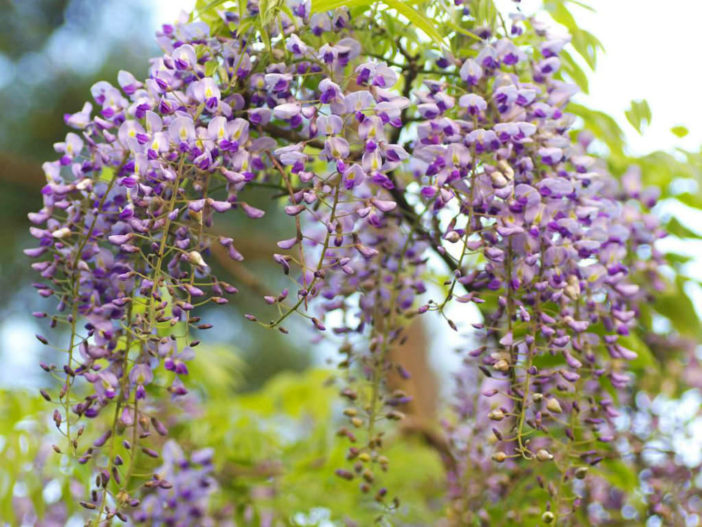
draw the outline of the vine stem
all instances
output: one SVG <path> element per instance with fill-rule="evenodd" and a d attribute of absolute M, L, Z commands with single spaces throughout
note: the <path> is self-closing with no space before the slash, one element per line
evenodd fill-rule
<path fill-rule="evenodd" d="M 273 321 L 265 326 L 272 328 L 278 327 L 283 321 L 300 307 L 306 299 L 306 295 L 300 298 L 291 308 L 280 316 L 277 320 Z M 324 261 L 329 245 L 331 238 L 331 232 L 327 227 L 327 230 L 318 262 L 317 267 L 318 271 L 322 269 Z M 329 221 L 330 224 L 335 221 L 336 210 L 339 201 L 341 180 L 336 185 Z M 318 280 L 316 273 L 309 285 L 308 290 L 312 289 Z M 284 174 L 283 168 L 274 160 L 277 169 Z M 303 274 L 304 276 L 304 262 L 300 262 Z"/>
<path fill-rule="evenodd" d="M 179 185 L 185 160 L 181 159 L 167 210 L 163 233 L 159 246 L 157 261 L 153 269 L 153 282 L 150 294 L 148 298 L 149 310 L 149 315 L 145 323 L 145 329 L 142 335 L 142 353 L 153 329 L 156 312 L 154 299 L 160 280 L 162 266 L 171 224 L 170 213 L 174 208 L 178 194 Z M 133 427 L 130 462 L 124 482 L 122 486 L 122 491 L 128 487 L 135 464 L 138 436 L 137 430 L 138 420 L 138 403 L 135 390 L 134 396 Z M 110 459 L 108 463 L 108 475 L 112 476 L 110 471 L 114 465 L 114 458 L 116 441 L 115 437 L 119 420 L 119 411 L 121 407 L 121 399 L 116 405 L 112 428 Z M 122 397 L 126 392 L 126 380 L 129 374 L 128 355 L 131 344 L 131 332 L 128 332 L 128 338 L 125 350 L 124 365 L 122 375 Z M 105 511 L 108 491 L 105 485 L 100 507 L 96 515 L 95 525 L 99 525 Z M 131 319 L 131 302 L 128 317 Z"/>
<path fill-rule="evenodd" d="M 73 302 L 71 320 L 71 330 L 68 348 L 68 360 L 67 365 L 71 369 L 73 361 L 73 354 L 77 332 L 77 321 L 79 313 L 79 303 L 77 298 L 79 293 L 80 285 L 80 270 L 78 267 L 82 253 L 89 240 L 91 239 L 101 211 L 105 204 L 108 196 L 116 181 L 119 173 L 126 161 L 124 160 L 114 172 L 110 181 L 106 189 L 97 206 L 96 211 L 86 234 L 80 241 L 71 265 L 72 274 L 71 295 Z M 66 436 L 68 443 L 68 451 L 74 450 L 78 447 L 73 445 L 71 441 L 70 422 L 70 398 L 71 390 L 74 380 L 74 376 L 69 375 L 66 381 L 66 391 L 63 396 L 64 402 L 64 408 L 66 419 Z"/>
<path fill-rule="evenodd" d="M 382 368 L 389 348 L 388 336 L 392 330 L 394 323 L 396 312 L 395 305 L 397 301 L 400 272 L 402 268 L 405 255 L 415 232 L 413 227 L 409 232 L 401 250 L 400 257 L 398 261 L 398 271 L 394 274 L 390 302 L 390 311 L 388 321 L 389 330 L 382 334 L 383 339 L 382 348 L 379 356 L 375 362 L 371 379 L 372 379 L 371 396 L 369 415 L 368 438 L 369 449 L 373 440 L 374 428 L 377 415 L 377 406 L 379 397 Z M 417 218 L 418 222 L 428 209 L 426 206 L 424 210 Z"/>

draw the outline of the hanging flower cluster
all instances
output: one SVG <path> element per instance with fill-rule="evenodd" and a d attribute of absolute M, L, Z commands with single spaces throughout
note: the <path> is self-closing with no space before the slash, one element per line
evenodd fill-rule
<path fill-rule="evenodd" d="M 216 489 L 216 483 L 211 474 L 213 470 L 212 461 L 213 451 L 209 449 L 193 452 L 189 459 L 174 441 L 170 440 L 164 444 L 162 455 L 164 463 L 147 485 L 157 490 L 145 498 L 133 516 L 136 523 L 155 526 L 164 525 L 184 525 L 193 524 L 205 526 L 215 524 L 208 516 L 208 498 Z"/>
<path fill-rule="evenodd" d="M 211 492 L 205 470 L 193 470 L 170 442 L 166 471 L 135 489 L 133 471 L 138 458 L 158 457 L 166 428 L 158 419 L 156 402 L 186 395 L 187 364 L 198 348 L 190 330 L 210 328 L 193 310 L 207 304 L 225 304 L 238 289 L 212 273 L 208 248 L 219 243 L 236 262 L 244 258 L 233 239 L 217 232 L 216 215 L 258 219 L 266 212 L 245 201 L 249 188 L 270 188 L 282 198 L 290 233 L 271 257 L 289 279 L 288 286 L 264 298 L 275 314 L 267 321 L 251 320 L 287 333 L 284 323 L 294 312 L 306 317 L 316 331 L 333 333 L 342 339 L 343 366 L 361 379 L 345 388 L 347 425 L 338 430 L 348 443 L 348 465 L 336 472 L 384 502 L 387 491 L 378 481 L 390 462 L 382 453 L 384 423 L 401 419 L 406 394 L 385 390 L 385 373 L 403 366 L 389 363 L 388 352 L 412 315 L 438 311 L 453 328 L 481 341 L 467 358 L 487 380 L 467 374 L 461 378 L 482 383 L 483 402 L 460 405 L 458 416 L 475 427 L 453 426 L 451 433 L 459 461 L 448 471 L 460 514 L 471 514 L 473 490 L 463 487 L 465 469 L 548 462 L 570 478 L 603 458 L 600 446 L 615 439 L 616 402 L 609 393 L 627 386 L 627 362 L 637 356 L 620 341 L 630 330 L 646 292 L 635 283 L 642 277 L 655 288 L 659 256 L 652 244 L 663 234 L 649 210 L 657 198 L 630 172 L 619 185 L 587 151 L 587 139 L 573 140 L 573 119 L 564 109 L 576 89 L 559 78 L 559 54 L 568 39 L 544 39 L 538 49 L 523 45 L 519 17 L 509 35 L 480 34 L 461 57 L 446 55 L 435 61 L 411 53 L 398 41 L 396 57 L 369 57 L 353 34 L 358 28 L 346 9 L 311 15 L 309 2 L 291 0 L 286 10 L 261 13 L 256 2 L 248 2 L 246 16 L 223 11 L 224 34 L 212 35 L 206 23 L 183 21 L 158 33 L 164 55 L 153 60 L 146 81 L 121 71 L 117 87 L 102 81 L 92 87 L 93 102 L 65 120 L 75 130 L 55 147 L 61 158 L 45 165 L 44 206 L 30 217 L 39 247 L 27 251 L 43 281 L 35 284 L 40 295 L 57 299 L 56 314 L 36 313 L 69 332 L 62 365 L 44 365 L 60 382 L 53 419 L 67 439 L 66 453 L 95 468 L 96 486 L 82 504 L 100 519 L 116 517 L 155 522 L 205 512 L 201 502 Z M 443 300 L 434 300 L 427 284 L 427 262 L 434 253 L 452 270 Z M 446 314 L 449 303 L 476 303 L 487 317 L 477 330 Z M 563 493 L 554 487 L 548 515 L 563 515 Z M 90 421 L 111 423 L 107 429 L 83 433 Z M 254 18 L 267 23 L 262 29 L 246 22 Z M 457 14 L 471 20 L 460 5 Z"/>

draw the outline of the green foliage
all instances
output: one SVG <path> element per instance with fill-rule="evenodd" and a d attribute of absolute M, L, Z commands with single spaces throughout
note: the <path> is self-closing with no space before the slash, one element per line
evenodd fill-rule
<path fill-rule="evenodd" d="M 373 500 L 356 491 L 356 484 L 336 478 L 334 470 L 343 465 L 344 450 L 335 438 L 341 403 L 332 373 L 322 370 L 310 370 L 302 374 L 284 373 L 270 380 L 260 391 L 239 395 L 233 390 L 240 378 L 242 363 L 229 349 L 202 347 L 190 368 L 192 376 L 205 380 L 197 389 L 203 404 L 194 427 L 190 419 L 183 419 L 170 429 L 171 438 L 190 448 L 213 447 L 217 452 L 217 475 L 222 489 L 219 506 L 235 503 L 234 515 L 241 525 L 258 525 L 257 521 L 244 521 L 244 513 L 248 506 L 254 506 L 256 519 L 272 510 L 284 524 L 297 525 L 305 513 L 323 506 L 328 517 L 338 525 L 351 516 L 363 525 L 371 525 L 381 508 L 363 505 Z M 60 440 L 46 416 L 46 402 L 38 395 L 17 391 L 0 392 L 0 454 L 14 462 L 0 465 L 0 518 L 21 520 L 15 516 L 17 494 L 26 495 L 40 518 L 47 507 L 42 492 L 49 481 L 55 479 L 62 484 L 59 500 L 65 502 L 71 515 L 82 513 L 69 489 L 64 467 L 49 445 Z M 402 498 L 397 517 L 428 525 L 438 521 L 443 512 L 442 493 L 443 468 L 436 452 L 418 439 L 398 437 L 388 437 L 387 454 L 391 461 L 389 472 L 380 476 L 385 484 Z M 135 473 L 147 476 L 161 463 L 142 456 Z M 89 480 L 89 473 L 81 474 L 81 464 L 71 472 L 81 481 Z M 168 422 L 171 416 L 163 413 L 162 418 Z"/>
<path fill-rule="evenodd" d="M 0 455 L 5 460 L 11 460 L 0 465 L 0 518 L 12 525 L 21 525 L 23 518 L 20 514 L 23 510 L 32 509 L 41 517 L 50 503 L 65 501 L 69 512 L 76 509 L 77 503 L 69 485 L 68 471 L 86 482 L 90 475 L 89 471 L 76 467 L 61 467 L 57 462 L 59 457 L 52 451 L 51 444 L 58 441 L 58 434 L 52 432 L 46 410 L 46 402 L 37 394 L 24 391 L 2 390 L 0 394 Z M 52 486 L 60 492 L 48 503 L 45 499 L 43 493 L 48 484 L 53 481 Z M 26 505 L 18 506 L 18 502 L 26 501 Z"/>
<path fill-rule="evenodd" d="M 683 126 L 679 125 L 671 128 L 671 132 L 676 136 L 680 138 L 687 136 L 689 132 L 687 128 Z"/>
<path fill-rule="evenodd" d="M 695 339 L 699 338 L 702 333 L 702 325 L 693 303 L 685 289 L 687 282 L 682 276 L 677 276 L 673 282 L 669 284 L 669 288 L 661 294 L 657 296 L 654 302 L 654 307 L 658 313 L 670 320 L 674 329 L 682 335 Z"/>
<path fill-rule="evenodd" d="M 642 126 L 650 124 L 652 116 L 650 108 L 646 100 L 633 100 L 631 103 L 631 107 L 625 113 L 627 119 L 632 126 L 640 133 L 642 133 Z"/>
<path fill-rule="evenodd" d="M 436 28 L 432 20 L 427 17 L 401 0 L 382 0 L 389 7 L 395 10 L 409 21 L 409 23 L 414 25 L 420 29 L 436 43 L 440 46 L 445 46 L 445 42 L 443 36 Z"/>
<path fill-rule="evenodd" d="M 598 52 L 605 51 L 602 43 L 591 33 L 581 28 L 566 4 L 573 3 L 582 7 L 588 7 L 584 4 L 579 2 L 568 2 L 568 0 L 545 0 L 544 7 L 550 14 L 555 21 L 565 27 L 571 35 L 571 43 L 576 52 L 582 57 L 590 68 L 594 70 L 596 66 Z"/>
<path fill-rule="evenodd" d="M 296 526 L 295 516 L 323 506 L 332 521 L 341 523 L 343 519 L 352 517 L 362 525 L 371 525 L 381 508 L 362 506 L 365 501 L 373 502 L 356 491 L 356 484 L 344 481 L 334 475 L 334 470 L 344 465 L 344 449 L 335 438 L 341 402 L 336 395 L 338 388 L 330 371 L 310 370 L 302 374 L 285 373 L 273 378 L 258 392 L 236 396 L 207 384 L 205 411 L 199 418 L 197 427 L 184 426 L 173 431 L 180 441 L 199 446 L 212 446 L 218 452 L 224 495 L 228 501 L 236 503 L 237 516 L 241 522 L 247 506 L 255 507 L 257 517 L 268 511 L 275 511 L 276 517 Z M 443 469 L 435 451 L 418 441 L 398 438 L 388 438 L 387 456 L 391 459 L 390 471 L 381 476 L 385 484 L 402 498 L 398 517 L 431 524 L 440 517 Z M 259 496 L 254 503 L 253 494 Z"/>

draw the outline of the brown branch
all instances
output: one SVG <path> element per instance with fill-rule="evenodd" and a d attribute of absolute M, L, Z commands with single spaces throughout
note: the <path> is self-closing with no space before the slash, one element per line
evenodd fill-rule
<path fill-rule="evenodd" d="M 7 183 L 31 189 L 37 189 L 42 187 L 46 182 L 45 176 L 40 164 L 35 162 L 25 160 L 14 154 L 3 152 L 0 155 L 0 180 L 3 184 Z"/>

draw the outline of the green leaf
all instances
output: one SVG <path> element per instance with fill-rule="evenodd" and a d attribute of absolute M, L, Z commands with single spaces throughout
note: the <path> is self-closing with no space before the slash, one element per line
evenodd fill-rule
<path fill-rule="evenodd" d="M 664 256 L 666 261 L 672 265 L 683 264 L 687 263 L 692 260 L 692 256 L 684 255 L 672 252 L 666 252 Z"/>
<path fill-rule="evenodd" d="M 702 238 L 702 234 L 691 229 L 682 224 L 677 218 L 673 217 L 668 221 L 665 227 L 666 231 L 671 234 L 680 238 L 693 238 L 698 239 Z"/>
<path fill-rule="evenodd" d="M 686 127 L 679 125 L 671 128 L 670 131 L 676 136 L 680 138 L 682 138 L 688 135 L 689 131 Z"/>
<path fill-rule="evenodd" d="M 375 3 L 375 0 L 313 0 L 311 8 L 311 12 L 314 13 L 329 11 L 342 7 L 353 8 L 351 7 L 369 6 Z"/>
<path fill-rule="evenodd" d="M 447 25 L 453 30 L 463 34 L 472 38 L 479 41 L 482 40 L 481 37 L 470 31 L 469 31 L 450 20 L 447 20 Z"/>
<path fill-rule="evenodd" d="M 583 30 L 577 30 L 573 32 L 571 43 L 577 52 L 582 56 L 589 66 L 590 68 L 594 70 L 596 66 L 597 54 L 598 51 L 603 49 L 601 42 L 593 35 L 587 31 Z"/>
<path fill-rule="evenodd" d="M 642 132 L 642 126 L 645 122 L 647 126 L 651 121 L 651 110 L 646 100 L 638 100 L 640 101 L 632 100 L 630 109 L 625 112 L 626 117 L 630 124 L 640 133 Z"/>
<path fill-rule="evenodd" d="M 566 0 L 571 3 L 591 12 L 595 13 L 596 11 L 593 7 L 586 3 L 582 1 L 576 0 Z"/>
<path fill-rule="evenodd" d="M 635 471 L 623 461 L 616 459 L 606 459 L 601 464 L 599 469 L 597 469 L 606 480 L 616 487 L 626 492 L 636 489 L 638 485 L 638 479 Z"/>
<path fill-rule="evenodd" d="M 494 4 L 493 0 L 476 0 L 471 12 L 475 13 L 476 22 L 478 26 L 487 26 L 494 29 L 497 20 L 498 12 Z"/>
<path fill-rule="evenodd" d="M 563 50 L 561 53 L 562 67 L 562 72 L 572 79 L 585 94 L 589 93 L 589 82 L 586 74 L 580 66 L 574 61 L 572 57 L 567 51 Z"/>
<path fill-rule="evenodd" d="M 670 289 L 664 293 L 660 294 L 656 297 L 653 305 L 657 312 L 669 319 L 674 328 L 682 335 L 689 336 L 696 339 L 698 338 L 702 329 L 701 324 L 693 303 L 686 293 L 684 287 L 687 283 L 682 277 L 678 276 Z"/>
<path fill-rule="evenodd" d="M 686 192 L 672 196 L 675 199 L 688 206 L 699 209 L 702 209 L 702 196 L 696 193 Z"/>
<path fill-rule="evenodd" d="M 415 26 L 422 31 L 436 43 L 440 46 L 445 47 L 446 44 L 441 34 L 435 27 L 435 22 L 428 18 L 418 11 L 411 7 L 405 2 L 402 0 L 382 0 L 389 7 L 396 10 L 400 14 L 407 18 L 411 24 Z"/>
<path fill-rule="evenodd" d="M 572 34 L 579 30 L 578 26 L 573 16 L 565 6 L 563 2 L 559 0 L 546 0 L 544 3 L 544 7 L 556 22 L 566 27 L 569 31 Z"/>
<path fill-rule="evenodd" d="M 652 367 L 656 367 L 657 363 L 656 359 L 647 344 L 635 333 L 632 333 L 624 337 L 620 337 L 618 343 L 627 348 L 637 353 L 638 357 L 628 362 L 630 368 L 634 370 L 645 370 Z"/>
<path fill-rule="evenodd" d="M 229 0 L 213 0 L 209 2 L 205 0 L 198 0 L 194 10 L 191 14 L 191 20 L 199 17 L 201 18 L 217 7 L 223 4 Z"/>
<path fill-rule="evenodd" d="M 599 140 L 604 142 L 611 152 L 623 157 L 624 143 L 624 136 L 623 132 L 616 121 L 612 117 L 605 113 L 591 109 L 579 104 L 571 102 L 567 105 L 569 110 L 583 119 L 586 130 L 590 130 Z"/>

